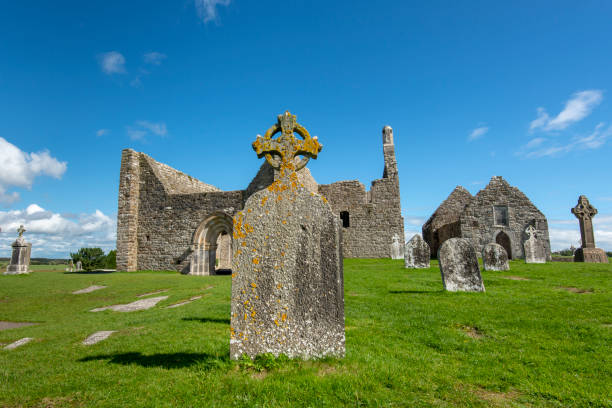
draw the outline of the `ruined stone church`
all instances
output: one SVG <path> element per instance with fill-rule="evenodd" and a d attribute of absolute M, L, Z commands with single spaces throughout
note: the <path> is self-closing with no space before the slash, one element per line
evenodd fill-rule
<path fill-rule="evenodd" d="M 128 149 L 122 151 L 118 201 L 117 234 L 117 270 L 127 271 L 144 270 L 175 270 L 185 274 L 211 275 L 231 268 L 231 247 L 234 215 L 243 208 L 248 197 L 273 183 L 278 175 L 266 160 L 245 190 L 223 191 L 212 185 L 207 184 L 157 161 L 145 154 Z M 308 189 L 325 197 L 342 223 L 343 256 L 349 258 L 383 258 L 391 256 L 391 248 L 394 241 L 404 246 L 404 222 L 401 213 L 399 182 L 392 128 L 385 125 L 382 133 L 384 165 L 383 177 L 373 181 L 369 192 L 359 180 L 341 181 L 325 185 L 317 184 L 307 167 L 298 172 L 299 181 Z"/>
<path fill-rule="evenodd" d="M 528 238 L 525 231 L 531 224 L 535 229 L 537 239 L 541 241 L 548 261 L 551 261 L 551 253 L 547 220 L 543 213 L 532 203 L 526 195 L 517 188 L 512 186 L 500 176 L 493 176 L 486 187 L 473 196 L 463 187 L 457 186 L 426 222 L 422 228 L 423 239 L 429 244 L 432 257 L 436 257 L 438 250 L 444 241 L 450 238 L 469 238 L 479 255 L 484 245 L 491 243 L 498 243 L 506 250 L 509 259 L 517 259 L 524 258 L 524 243 Z"/>

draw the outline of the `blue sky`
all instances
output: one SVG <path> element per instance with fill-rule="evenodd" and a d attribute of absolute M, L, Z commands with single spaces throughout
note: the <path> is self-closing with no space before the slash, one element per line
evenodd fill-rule
<path fill-rule="evenodd" d="M 128 146 L 224 190 L 244 189 L 261 164 L 249 144 L 264 131 L 288 108 L 325 145 L 318 159 L 308 165 L 319 184 L 354 178 L 367 185 L 382 174 L 381 128 L 386 124 L 393 126 L 407 236 L 414 234 L 457 184 L 476 194 L 495 175 L 501 175 L 527 195 L 549 219 L 552 247 L 557 250 L 579 242 L 578 225 L 569 210 L 584 193 L 600 211 L 594 220 L 597 245 L 612 251 L 612 192 L 610 187 L 612 119 L 612 25 L 612 3 L 598 1 L 430 2 L 185 0 L 181 1 L 61 1 L 51 2 L 3 2 L 0 23 L 0 256 L 8 256 L 17 225 L 25 221 L 35 256 L 65 256 L 83 246 L 114 248 L 120 151 Z"/>

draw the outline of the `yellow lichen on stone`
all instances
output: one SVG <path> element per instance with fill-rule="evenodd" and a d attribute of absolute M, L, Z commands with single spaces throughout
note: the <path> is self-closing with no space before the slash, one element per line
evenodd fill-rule
<path fill-rule="evenodd" d="M 286 321 L 287 317 L 286 313 L 283 313 L 281 317 L 283 322 Z"/>
<path fill-rule="evenodd" d="M 251 286 L 254 288 L 258 287 L 257 286 L 254 282 L 250 284 L 252 285 Z"/>
<path fill-rule="evenodd" d="M 254 263 L 252 264 L 259 264 L 259 259 L 257 258 L 253 258 L 252 262 Z"/>
<path fill-rule="evenodd" d="M 268 198 L 267 196 L 264 196 L 261 201 L 261 206 L 264 206 Z"/>

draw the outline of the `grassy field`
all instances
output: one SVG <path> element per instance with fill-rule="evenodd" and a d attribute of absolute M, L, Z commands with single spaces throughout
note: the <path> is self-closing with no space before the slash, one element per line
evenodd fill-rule
<path fill-rule="evenodd" d="M 487 293 L 445 293 L 435 261 L 429 270 L 404 270 L 402 261 L 348 259 L 345 263 L 346 359 L 309 362 L 262 359 L 254 363 L 229 361 L 230 276 L 197 277 L 166 273 L 65 274 L 59 269 L 35 267 L 29 276 L 0 276 L 0 320 L 39 322 L 39 325 L 0 331 L 0 343 L 8 343 L 26 336 L 37 340 L 12 351 L 0 350 L 0 406 L 204 406 L 221 407 L 332 406 L 612 406 L 612 265 L 555 263 L 536 265 L 513 260 L 510 272 L 482 272 Z M 150 310 L 127 313 L 88 311 L 92 308 L 135 301 L 137 295 L 164 289 L 169 298 Z M 98 330 L 118 330 L 109 339 L 92 346 L 81 345 L 82 340 Z M 199 294 L 203 298 L 179 308 L 165 309 L 169 305 Z M 108 288 L 82 295 L 70 294 L 89 285 L 104 285 Z"/>

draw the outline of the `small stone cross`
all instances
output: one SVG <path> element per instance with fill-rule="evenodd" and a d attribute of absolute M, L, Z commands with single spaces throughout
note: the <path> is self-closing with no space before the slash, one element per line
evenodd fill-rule
<path fill-rule="evenodd" d="M 23 225 L 19 225 L 21 226 L 17 229 L 18 234 L 20 234 L 17 236 L 22 237 L 23 235 L 23 234 L 26 230 Z"/>
<path fill-rule="evenodd" d="M 311 137 L 309 133 L 304 127 L 297 123 L 296 115 L 292 115 L 288 110 L 283 114 L 278 116 L 278 122 L 267 130 L 263 137 L 258 134 L 256 140 L 252 145 L 259 158 L 264 157 L 272 167 L 278 170 L 285 168 L 291 171 L 299 171 L 307 164 L 310 158 L 317 159 L 317 154 L 321 151 L 322 146 L 318 141 L 317 137 Z M 293 159 L 298 155 L 305 156 L 295 165 Z M 276 139 L 271 138 L 278 132 L 283 133 Z M 294 132 L 301 136 L 304 140 L 296 139 Z"/>
<path fill-rule="evenodd" d="M 589 202 L 586 196 L 580 194 L 576 207 L 572 208 L 571 211 L 579 220 L 582 243 L 582 248 L 595 248 L 593 225 L 592 224 L 592 219 L 598 212 Z"/>

